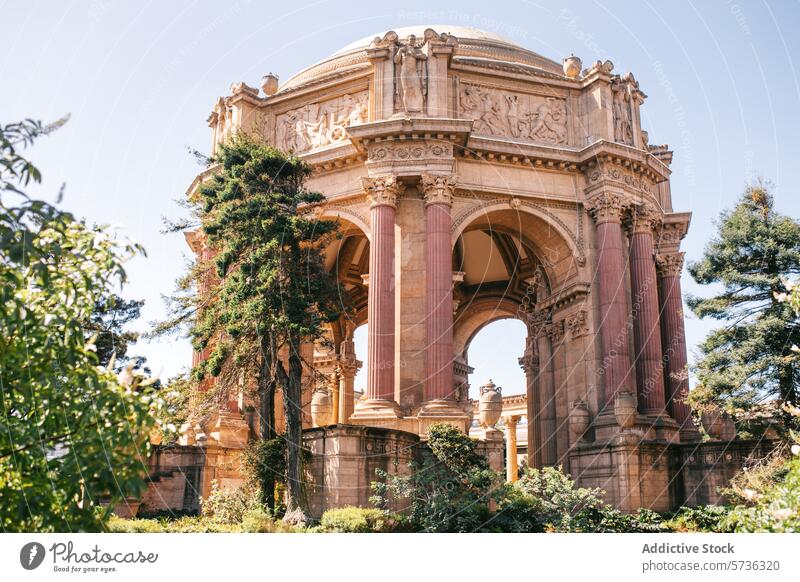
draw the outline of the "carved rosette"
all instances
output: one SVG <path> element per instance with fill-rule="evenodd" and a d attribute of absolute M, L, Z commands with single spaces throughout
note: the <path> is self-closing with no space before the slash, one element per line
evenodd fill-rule
<path fill-rule="evenodd" d="M 386 205 L 395 207 L 398 194 L 402 194 L 405 189 L 405 185 L 398 181 L 397 177 L 393 175 L 373 177 L 366 177 L 362 178 L 362 186 L 366 193 L 371 206 Z"/>
<path fill-rule="evenodd" d="M 449 174 L 439 174 L 421 173 L 420 186 L 425 198 L 426 204 L 433 204 L 438 203 L 451 205 L 452 203 L 457 180 L 455 175 Z"/>
<path fill-rule="evenodd" d="M 631 207 L 628 225 L 632 233 L 641 233 L 654 232 L 661 223 L 661 216 L 655 206 L 647 202 Z"/>
<path fill-rule="evenodd" d="M 623 214 L 629 205 L 628 201 L 621 195 L 611 192 L 601 192 L 586 201 L 584 205 L 594 219 L 597 224 L 608 222 L 621 222 Z"/>
<path fill-rule="evenodd" d="M 655 258 L 658 272 L 661 277 L 667 277 L 680 276 L 683 266 L 685 253 L 681 252 L 676 252 L 674 253 L 664 253 L 656 254 Z"/>

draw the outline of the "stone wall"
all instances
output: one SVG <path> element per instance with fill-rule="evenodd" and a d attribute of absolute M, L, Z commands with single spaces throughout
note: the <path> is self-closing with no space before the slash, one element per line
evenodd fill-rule
<path fill-rule="evenodd" d="M 774 450 L 776 442 L 772 441 L 735 440 L 730 442 L 711 441 L 694 445 L 690 444 L 673 445 L 673 461 L 676 465 L 675 478 L 675 494 L 674 505 L 696 506 L 710 504 L 722 504 L 726 502 L 719 489 L 729 486 L 730 480 L 745 467 L 751 465 L 768 456 Z"/>
<path fill-rule="evenodd" d="M 393 429 L 346 425 L 334 425 L 306 430 L 303 434 L 304 446 L 311 451 L 312 459 L 307 470 L 306 494 L 308 498 L 309 515 L 317 520 L 326 510 L 347 506 L 370 506 L 371 483 L 376 480 L 376 469 L 382 469 L 390 475 L 409 474 L 408 463 L 418 457 L 419 437 L 411 433 Z M 397 505 L 394 510 L 402 510 Z"/>

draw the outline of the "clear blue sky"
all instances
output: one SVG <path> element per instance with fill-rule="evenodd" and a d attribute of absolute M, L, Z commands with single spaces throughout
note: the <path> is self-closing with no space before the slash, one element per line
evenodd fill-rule
<path fill-rule="evenodd" d="M 144 244 L 150 256 L 131 262 L 126 296 L 147 300 L 140 328 L 164 313 L 160 295 L 170 293 L 187 251 L 182 237 L 160 235 L 161 217 L 180 213 L 173 200 L 180 198 L 198 169 L 186 146 L 207 150 L 210 137 L 205 121 L 216 98 L 238 80 L 257 86 L 262 75 L 272 70 L 283 79 L 356 39 L 390 28 L 429 23 L 470 26 L 496 32 L 527 48 L 557 60 L 573 52 L 587 62 L 610 58 L 619 72 L 632 71 L 649 97 L 643 108 L 643 125 L 653 143 L 669 143 L 675 151 L 672 185 L 675 209 L 693 211 L 693 223 L 684 245 L 688 259 L 697 259 L 713 230 L 712 219 L 735 200 L 746 181 L 759 174 L 773 181 L 779 210 L 800 217 L 800 114 L 800 37 L 800 5 L 797 1 L 553 2 L 404 1 L 400 2 L 127 2 L 107 0 L 80 2 L 37 2 L 27 1 L 0 2 L 4 39 L 0 65 L 0 122 L 29 117 L 51 120 L 70 112 L 72 120 L 53 136 L 42 139 L 31 154 L 46 176 L 40 196 L 51 199 L 63 181 L 67 184 L 64 207 L 92 221 L 119 225 L 122 233 Z M 517 321 L 490 325 L 477 337 L 470 354 L 474 387 L 491 377 L 509 393 L 525 390 L 517 359 L 523 348 L 523 333 Z M 135 348 L 167 377 L 190 363 L 190 349 L 186 341 L 142 344 Z M 710 326 L 689 316 L 686 327 L 690 346 L 700 341 Z M 684 291 L 703 293 L 685 276 Z M 367 346 L 359 341 L 359 353 L 363 359 Z"/>

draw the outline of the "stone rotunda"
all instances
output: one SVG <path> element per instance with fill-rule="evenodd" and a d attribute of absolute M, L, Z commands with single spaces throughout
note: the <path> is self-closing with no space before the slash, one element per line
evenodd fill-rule
<path fill-rule="evenodd" d="M 209 120 L 213 149 L 236 131 L 254 132 L 279 149 L 295 152 L 315 169 L 308 187 L 326 195 L 318 216 L 339 220 L 343 237 L 328 249 L 327 264 L 351 298 L 356 311 L 330 327 L 328 342 L 307 346 L 306 359 L 315 363 L 304 388 L 306 439 L 314 453 L 335 444 L 358 466 L 326 465 L 314 487 L 328 492 L 324 507 L 361 501 L 330 490 L 364 487 L 374 454 L 399 455 L 434 422 L 448 422 L 468 431 L 473 419 L 467 349 L 478 330 L 497 319 L 518 318 L 529 330 L 518 360 L 526 375 L 527 463 L 533 467 L 562 465 L 582 486 L 601 487 L 611 502 L 624 509 L 647 507 L 662 510 L 690 501 L 681 459 L 700 440 L 685 402 L 688 386 L 680 275 L 684 257 L 679 247 L 690 223 L 690 213 L 673 210 L 670 183 L 671 150 L 665 145 L 651 145 L 639 114 L 646 97 L 632 73 L 618 74 L 610 60 L 583 65 L 575 55 L 556 62 L 487 32 L 453 26 L 402 28 L 355 42 L 280 84 L 274 75 L 264 76 L 260 90 L 239 82 L 215 104 Z M 244 395 L 230 400 L 211 420 L 186 430 L 182 442 L 203 449 L 201 491 L 214 479 L 229 485 L 237 483 L 235 455 L 254 434 L 253 409 Z M 353 378 L 362 364 L 354 355 L 353 331 L 368 322 L 367 388 L 356 402 Z M 312 403 L 325 410 L 323 428 L 313 428 Z M 186 235 L 195 253 L 209 253 L 195 232 Z M 214 172 L 212 167 L 194 180 L 189 195 Z M 497 448 L 490 437 L 480 443 L 491 457 Z"/>

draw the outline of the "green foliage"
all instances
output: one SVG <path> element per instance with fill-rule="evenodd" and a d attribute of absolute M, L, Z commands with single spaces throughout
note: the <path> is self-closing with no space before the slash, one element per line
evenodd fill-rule
<path fill-rule="evenodd" d="M 485 460 L 475 452 L 475 443 L 463 432 L 447 424 L 435 424 L 429 427 L 428 446 L 432 454 L 426 454 L 421 464 L 411 462 L 411 474 L 406 476 L 389 476 L 382 470 L 377 470 L 378 480 L 372 484 L 374 495 L 371 501 L 381 509 L 389 508 L 392 501 L 409 504 L 409 518 L 411 526 L 415 531 L 430 532 L 478 532 L 490 517 L 489 503 L 494 493 L 502 485 L 502 476 L 488 468 Z"/>
<path fill-rule="evenodd" d="M 378 509 L 347 506 L 342 508 L 329 510 L 322 515 L 318 530 L 325 532 L 350 533 L 385 533 L 397 531 L 403 522 L 399 516 Z"/>
<path fill-rule="evenodd" d="M 246 485 L 235 489 L 226 489 L 220 488 L 217 482 L 213 481 L 211 491 L 207 499 L 201 499 L 201 514 L 217 523 L 230 525 L 240 524 L 248 513 L 255 510 L 262 510 L 263 507 L 259 499 L 258 491 Z"/>
<path fill-rule="evenodd" d="M 188 323 L 194 347 L 197 351 L 210 350 L 209 356 L 192 371 L 197 379 L 215 375 L 220 392 L 254 384 L 261 411 L 260 434 L 267 439 L 274 437 L 274 395 L 277 388 L 282 390 L 286 423 L 287 463 L 287 505 L 293 514 L 302 500 L 300 391 L 302 371 L 301 344 L 320 338 L 325 324 L 341 315 L 343 293 L 337 287 L 335 277 L 325 270 L 323 249 L 334 239 L 337 223 L 318 219 L 310 212 L 325 196 L 308 190 L 303 186 L 312 169 L 295 156 L 288 156 L 255 138 L 240 133 L 220 148 L 210 163 L 215 175 L 204 183 L 190 202 L 200 228 L 198 234 L 205 249 L 187 276 L 183 278 L 173 302 L 173 319 L 159 327 L 163 330 L 177 329 Z"/>
<path fill-rule="evenodd" d="M 39 123 L 25 122 L 0 128 L 0 318 L 0 401 L 3 413 L 0 419 L 0 529 L 7 531 L 83 531 L 99 529 L 108 512 L 96 510 L 101 498 L 119 499 L 139 495 L 145 486 L 148 434 L 164 403 L 153 393 L 138 391 L 134 383 L 123 382 L 99 365 L 95 345 L 86 339 L 83 327 L 99 303 L 107 301 L 113 287 L 125 281 L 123 262 L 142 249 L 119 241 L 102 227 L 89 227 L 46 203 L 30 199 L 19 191 L 22 186 L 41 177 L 37 169 L 19 155 L 19 147 L 45 131 Z"/>
<path fill-rule="evenodd" d="M 251 442 L 242 454 L 242 465 L 249 485 L 258 489 L 260 502 L 265 506 L 274 507 L 276 500 L 276 484 L 286 484 L 286 444 L 283 436 L 267 440 L 258 440 Z"/>
<path fill-rule="evenodd" d="M 767 532 L 796 533 L 800 532 L 800 446 L 797 434 L 792 433 L 795 443 L 792 448 L 790 457 L 778 460 L 774 458 L 767 461 L 767 469 L 759 478 L 749 478 L 748 482 L 750 486 L 741 491 L 743 498 L 742 502 L 736 505 L 722 523 L 724 527 L 736 532 Z"/>
<path fill-rule="evenodd" d="M 796 420 L 782 412 L 781 404 L 797 405 L 800 376 L 798 353 L 792 349 L 800 333 L 800 320 L 791 303 L 781 299 L 788 293 L 787 280 L 800 274 L 800 222 L 776 212 L 768 186 L 759 184 L 748 188 L 735 208 L 720 215 L 718 235 L 706 246 L 703 259 L 688 266 L 697 283 L 722 285 L 722 292 L 709 298 L 689 297 L 687 302 L 697 316 L 724 321 L 723 326 L 711 332 L 700 347 L 702 358 L 697 365 L 698 387 L 690 392 L 690 400 L 698 409 L 722 404 L 741 426 L 753 435 L 766 429 L 766 419 L 781 417 L 783 430 L 797 426 Z"/>
<path fill-rule="evenodd" d="M 137 341 L 139 334 L 126 329 L 127 325 L 139 318 L 143 301 L 126 300 L 118 295 L 114 294 L 102 298 L 96 305 L 84 326 L 87 338 L 94 338 L 94 343 L 99 364 L 105 367 L 112 359 L 112 355 L 119 369 L 129 360 L 128 351 L 129 345 Z M 145 359 L 140 356 L 135 358 L 137 368 L 143 367 Z"/>
<path fill-rule="evenodd" d="M 683 507 L 677 512 L 669 520 L 664 522 L 664 527 L 670 531 L 683 532 L 706 532 L 729 533 L 732 531 L 726 523 L 726 519 L 730 512 L 731 507 L 723 506 L 709 505 L 695 508 Z"/>
<path fill-rule="evenodd" d="M 222 523 L 211 518 L 203 516 L 186 516 L 176 519 L 124 519 L 112 515 L 106 526 L 106 531 L 113 533 L 295 533 L 303 530 L 272 519 L 267 511 L 256 509 L 245 513 L 241 523 Z"/>

